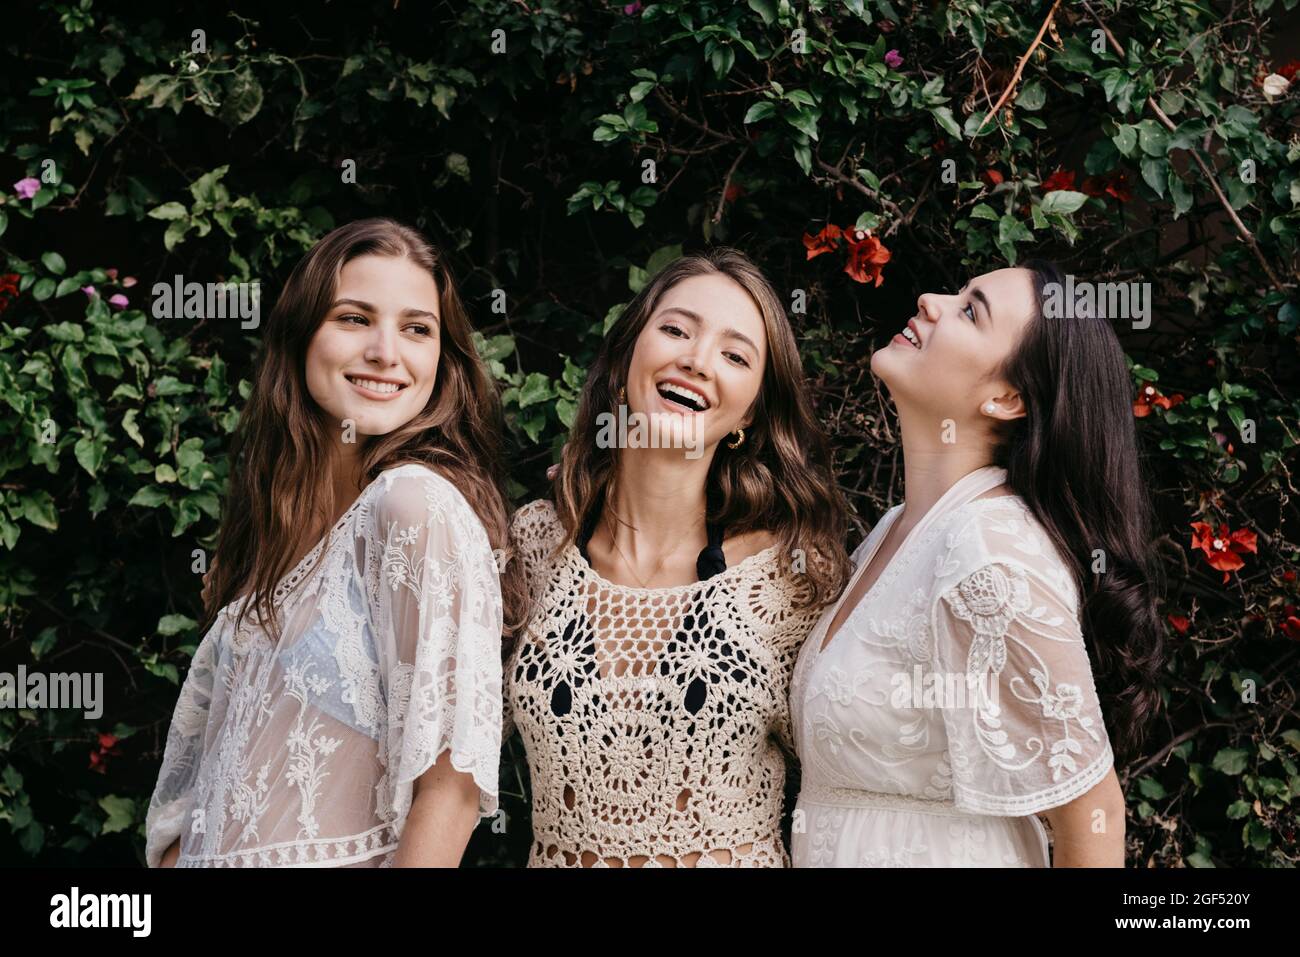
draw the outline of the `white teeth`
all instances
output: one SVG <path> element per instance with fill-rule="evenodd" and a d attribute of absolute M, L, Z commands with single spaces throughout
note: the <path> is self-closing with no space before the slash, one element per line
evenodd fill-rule
<path fill-rule="evenodd" d="M 693 402 L 702 410 L 709 408 L 709 401 L 700 393 L 685 387 L 672 383 L 661 383 L 658 387 L 659 391 L 664 392 L 669 392 L 683 397 Z"/>
<path fill-rule="evenodd" d="M 901 334 L 916 347 L 920 349 L 920 341 L 913 329 L 909 326 L 903 329 Z"/>
<path fill-rule="evenodd" d="M 347 377 L 350 381 L 367 390 L 379 393 L 392 393 L 397 391 L 403 387 L 395 383 L 382 382 L 375 380 L 366 379 L 354 377 Z"/>

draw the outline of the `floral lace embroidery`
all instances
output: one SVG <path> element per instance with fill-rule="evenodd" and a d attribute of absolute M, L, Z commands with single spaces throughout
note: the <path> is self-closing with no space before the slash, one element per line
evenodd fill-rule
<path fill-rule="evenodd" d="M 146 817 L 147 860 L 155 866 L 172 840 L 181 839 L 178 866 L 383 866 L 391 862 L 410 806 L 414 780 L 448 750 L 453 768 L 472 774 L 479 787 L 481 817 L 495 812 L 501 729 L 501 602 L 496 567 L 484 528 L 468 503 L 450 483 L 426 466 L 411 464 L 387 470 L 372 482 L 326 537 L 276 586 L 274 607 L 283 631 L 277 643 L 252 612 L 236 632 L 237 602 L 223 609 L 196 652 L 177 703 L 158 780 Z"/>

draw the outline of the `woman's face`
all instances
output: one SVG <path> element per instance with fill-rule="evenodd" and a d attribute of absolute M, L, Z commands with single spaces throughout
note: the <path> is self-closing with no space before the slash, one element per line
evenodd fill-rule
<path fill-rule="evenodd" d="M 311 341 L 306 356 L 306 380 L 310 395 L 335 423 L 352 420 L 359 435 L 384 435 L 407 423 L 426 407 L 435 384 L 440 353 L 439 289 L 434 277 L 405 257 L 370 255 L 350 259 L 341 269 L 333 302 Z"/>
<path fill-rule="evenodd" d="M 629 412 L 661 416 L 682 447 L 710 449 L 730 433 L 749 425 L 763 376 L 767 346 L 765 327 L 757 305 L 743 287 L 725 275 L 714 273 L 686 277 L 665 292 L 636 340 L 626 387 Z"/>
<path fill-rule="evenodd" d="M 918 298 L 918 313 L 898 335 L 871 356 L 871 370 L 887 385 L 896 404 L 918 410 L 924 419 L 971 421 L 983 416 L 1018 418 L 1024 411 L 1019 395 L 998 372 L 1015 348 L 1037 309 L 1031 271 L 1021 268 L 1004 268 L 973 278 L 956 295 L 924 294 Z"/>

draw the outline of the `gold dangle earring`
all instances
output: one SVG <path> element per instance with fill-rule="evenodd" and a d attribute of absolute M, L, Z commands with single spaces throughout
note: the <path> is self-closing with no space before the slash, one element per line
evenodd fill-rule
<path fill-rule="evenodd" d="M 737 449 L 743 445 L 745 440 L 745 432 L 744 428 L 739 428 L 735 434 L 736 436 L 734 441 L 726 443 L 727 447 L 733 450 Z"/>
<path fill-rule="evenodd" d="M 618 400 L 620 405 L 626 405 L 626 392 L 625 387 L 620 387 L 619 391 Z"/>

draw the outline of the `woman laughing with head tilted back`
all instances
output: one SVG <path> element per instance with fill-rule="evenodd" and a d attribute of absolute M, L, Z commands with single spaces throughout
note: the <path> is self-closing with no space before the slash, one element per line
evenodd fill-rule
<path fill-rule="evenodd" d="M 1044 316 L 1044 290 L 1063 279 L 1053 265 L 1037 262 L 976 277 L 955 295 L 921 295 L 917 316 L 871 359 L 871 369 L 887 386 L 898 411 L 904 458 L 905 502 L 888 511 L 855 553 L 856 575 L 837 605 L 827 611 L 802 650 L 790 694 L 803 779 L 792 836 L 794 866 L 1048 866 L 1050 849 L 1040 814 L 1052 828 L 1055 866 L 1122 866 L 1126 809 L 1113 766 L 1112 740 L 1129 752 L 1140 742 L 1156 706 L 1161 634 L 1154 612 L 1147 505 L 1140 473 L 1127 370 L 1115 333 L 1102 318 Z"/>

